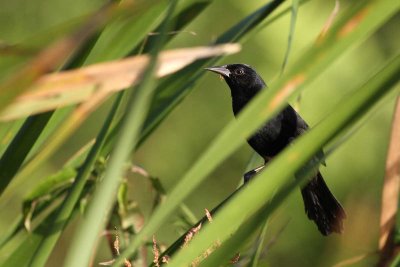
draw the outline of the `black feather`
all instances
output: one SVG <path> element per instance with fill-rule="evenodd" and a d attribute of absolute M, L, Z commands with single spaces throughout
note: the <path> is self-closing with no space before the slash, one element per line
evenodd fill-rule
<path fill-rule="evenodd" d="M 267 161 L 271 158 L 275 156 L 296 138 L 302 134 L 308 129 L 308 125 L 294 109 L 288 104 L 282 111 L 273 118 L 268 121 L 247 140 L 250 146 Z M 340 233 L 343 231 L 343 221 L 346 217 L 345 213 L 342 207 L 330 191 L 319 171 L 302 189 L 302 194 L 306 213 L 309 219 L 314 221 L 323 235 L 328 235 L 333 232 Z M 233 112 L 236 117 L 240 112 L 251 100 L 255 96 L 267 86 L 263 80 L 251 66 L 244 64 L 231 64 L 206 69 L 217 73 L 223 76 L 231 91 Z M 260 170 L 248 172 L 245 176 L 245 180 L 248 181 Z M 317 156 L 317 159 L 323 162 L 324 152 L 320 151 Z"/>

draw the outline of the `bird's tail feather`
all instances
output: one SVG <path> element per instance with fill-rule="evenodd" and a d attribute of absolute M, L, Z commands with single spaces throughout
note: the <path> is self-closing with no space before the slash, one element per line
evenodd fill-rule
<path fill-rule="evenodd" d="M 317 176 L 315 177 L 307 184 L 302 188 L 302 194 L 305 207 L 305 211 L 309 219 L 314 221 L 318 227 L 319 231 L 324 235 L 328 235 L 332 233 L 332 232 L 341 233 L 343 232 L 343 221 L 346 217 L 345 212 L 341 205 L 336 199 L 330 191 L 328 187 L 323 179 L 322 175 L 318 172 Z"/>

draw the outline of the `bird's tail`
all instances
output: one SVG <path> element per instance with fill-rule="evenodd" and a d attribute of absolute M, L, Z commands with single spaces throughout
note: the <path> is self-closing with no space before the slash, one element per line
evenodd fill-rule
<path fill-rule="evenodd" d="M 319 231 L 325 236 L 331 234 L 332 232 L 341 233 L 343 232 L 343 221 L 346 217 L 345 212 L 341 205 L 330 191 L 323 178 L 319 171 L 316 177 L 315 177 L 307 184 L 302 188 L 302 194 L 305 207 L 305 211 L 309 219 L 314 221 L 318 227 Z"/>

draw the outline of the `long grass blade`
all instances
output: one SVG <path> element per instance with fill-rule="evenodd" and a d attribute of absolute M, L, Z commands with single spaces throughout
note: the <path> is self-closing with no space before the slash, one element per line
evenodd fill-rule
<path fill-rule="evenodd" d="M 106 92 L 112 93 L 123 89 L 131 85 L 137 84 L 140 79 L 140 75 L 149 60 L 149 55 L 143 55 L 121 60 L 97 64 L 89 66 L 76 70 L 66 71 L 44 76 L 26 94 L 22 95 L 1 115 L 0 119 L 7 120 L 23 117 L 29 114 L 42 112 L 82 102 L 92 98 L 99 94 Z M 177 71 L 199 59 L 238 52 L 239 48 L 236 44 L 226 44 L 218 46 L 187 48 L 165 51 L 161 53 L 156 74 L 157 77 L 162 77 Z"/>
<path fill-rule="evenodd" d="M 92 148 L 80 170 L 69 193 L 63 203 L 57 215 L 47 223 L 49 226 L 47 230 L 43 235 L 43 239 L 33 256 L 30 266 L 43 266 L 47 260 L 62 232 L 70 218 L 72 211 L 78 202 L 93 166 L 99 154 L 101 147 L 104 143 L 106 135 L 115 116 L 122 99 L 122 93 L 120 93 L 117 98 L 96 140 L 96 142 Z"/>
<path fill-rule="evenodd" d="M 400 73 L 400 56 L 397 56 L 372 78 L 368 81 L 351 97 L 342 102 L 332 113 L 317 126 L 303 136 L 291 146 L 287 148 L 271 162 L 267 168 L 243 190 L 242 190 L 230 201 L 226 205 L 214 218 L 213 223 L 205 226 L 202 230 L 192 241 L 191 245 L 178 252 L 169 264 L 169 266 L 185 266 L 204 251 L 212 246 L 215 241 L 223 242 L 250 216 L 259 210 L 262 206 L 273 198 L 275 192 L 291 181 L 293 174 L 297 171 L 313 157 L 324 145 L 341 132 L 344 128 L 352 123 L 360 117 L 393 87 L 397 82 L 397 77 Z"/>
<path fill-rule="evenodd" d="M 46 125 L 50 118 L 52 114 L 46 114 L 44 115 L 37 115 L 28 119 L 23 125 L 18 133 L 7 148 L 0 160 L 0 195 L 1 195 L 11 180 L 17 172 L 36 141 L 41 133 L 41 129 Z M 27 132 L 30 135 L 26 135 Z"/>
<path fill-rule="evenodd" d="M 400 183 L 400 103 L 400 97 L 398 95 L 392 123 L 392 130 L 387 154 L 384 183 L 382 191 L 382 195 L 380 225 L 380 236 L 379 241 L 380 259 L 377 266 L 388 266 L 388 264 L 396 255 L 396 248 L 400 245 L 396 243 L 395 237 L 396 229 L 396 221 L 398 210 L 399 193 Z"/>
<path fill-rule="evenodd" d="M 50 69 L 55 68 L 59 63 L 70 55 L 72 51 L 76 51 L 66 64 L 64 65 L 63 69 L 70 69 L 80 65 L 82 60 L 86 57 L 88 52 L 95 43 L 98 29 L 105 23 L 113 17 L 132 9 L 132 4 L 126 4 L 119 7 L 115 8 L 116 3 L 108 3 L 101 9 L 93 14 L 87 19 L 85 25 L 83 20 L 75 26 L 75 32 L 62 38 L 52 45 L 45 49 L 37 56 L 25 64 L 27 66 L 21 69 L 10 78 L 2 83 L 2 93 L 8 95 L 9 101 L 15 98 L 21 93 L 26 90 L 31 84 Z M 0 160 L 0 196 L 6 187 L 17 172 L 46 126 L 54 112 L 50 111 L 43 114 L 29 117 L 13 140 Z M 149 5 L 150 0 L 147 4 L 137 4 L 133 12 L 137 12 L 145 6 Z M 1 100 L 7 101 L 6 97 Z M 1 106 L 2 111 L 5 106 Z M 10 87 L 10 90 L 5 90 Z M 14 153 L 17 151 L 21 153 Z"/>
<path fill-rule="evenodd" d="M 100 11 L 96 13 L 80 28 L 68 36 L 57 41 L 39 53 L 37 57 L 33 59 L 21 69 L 3 82 L 0 86 L 0 106 L 2 110 L 14 99 L 23 92 L 27 90 L 27 88 L 43 74 L 55 70 L 64 61 L 78 48 L 95 33 L 97 29 L 109 19 L 108 14 L 113 5 L 105 5 Z"/>
<path fill-rule="evenodd" d="M 47 123 L 52 117 L 53 111 L 49 111 L 40 115 L 29 117 L 26 123 L 26 127 L 20 129 L 19 134 L 8 148 L 11 152 L 3 156 L 0 163 L 4 168 L 0 170 L 3 175 L 1 180 L 4 185 L 0 186 L 2 192 L 10 180 L 16 173 L 26 158 L 26 154 L 30 151 L 30 154 L 36 154 L 34 158 L 24 166 L 23 170 L 15 180 L 22 181 L 23 177 L 30 174 L 51 155 L 59 146 L 79 125 L 78 120 L 83 122 L 84 118 L 81 111 L 77 110 L 73 114 L 69 115 L 65 122 L 61 123 L 65 116 L 60 116 L 53 120 L 53 125 L 58 123 L 57 133 L 52 134 L 56 127 L 48 127 L 44 130 Z M 116 58 L 121 55 L 120 51 L 112 51 L 108 49 L 102 50 L 105 55 L 94 53 L 100 57 L 91 56 L 90 60 L 85 60 L 92 47 L 96 45 L 96 41 L 100 34 L 98 34 L 92 38 L 74 55 L 73 60 L 69 61 L 63 69 L 70 69 L 92 61 L 98 61 L 105 58 Z M 201 1 L 185 1 L 177 10 L 176 18 L 178 21 L 174 29 L 179 30 L 192 20 L 209 4 L 209 1 L 199 0 Z M 133 45 L 139 42 L 143 36 L 147 35 L 147 29 L 142 27 L 137 28 L 134 39 L 126 29 L 122 30 L 118 27 L 115 31 L 125 36 L 129 35 L 128 41 L 126 38 L 115 38 L 111 40 L 113 45 L 124 47 L 123 51 L 135 50 Z M 135 5 L 133 14 L 137 13 L 145 7 L 151 4 L 151 0 L 144 4 Z M 42 147 L 36 144 L 36 137 L 41 134 L 41 140 L 46 139 L 46 146 Z M 47 105 L 37 102 L 33 106 L 34 109 L 45 110 L 49 110 L 50 108 L 41 109 Z M 120 10 L 131 9 L 130 4 L 125 3 Z M 191 11 L 193 16 L 188 17 L 183 15 L 185 11 Z M 22 143 L 17 137 L 20 136 L 24 137 L 29 136 L 29 139 L 25 138 Z M 108 34 L 115 34 L 107 26 Z M 152 10 L 150 14 L 149 18 L 156 15 Z M 25 103 L 19 106 L 25 111 Z M 176 35 L 169 35 L 167 39 L 171 39 Z M 28 109 L 25 115 L 33 113 Z M 125 23 L 123 27 L 129 27 L 129 23 Z M 11 151 L 23 151 L 16 154 Z M 55 108 L 61 107 L 57 105 L 51 105 Z M 70 111 L 66 110 L 61 113 L 69 113 Z M 141 23 L 148 25 L 149 23 L 141 21 Z M 161 15 L 164 10 L 158 10 Z M 17 113 L 21 111 L 17 106 Z M 90 115 L 87 110 L 85 116 Z M 54 102 L 51 98 L 48 103 Z M 40 153 L 35 153 L 38 148 Z M 137 19 L 135 15 L 130 17 Z M 10 107 L 11 111 L 15 108 Z M 79 109 L 85 109 L 84 107 Z"/>
<path fill-rule="evenodd" d="M 152 102 L 151 111 L 145 123 L 140 142 L 141 144 L 147 137 L 170 113 L 189 93 L 193 89 L 195 84 L 204 74 L 203 68 L 215 64 L 220 58 L 215 59 L 205 60 L 194 63 L 159 84 L 154 98 Z M 267 18 L 271 15 L 273 11 L 277 9 L 284 1 L 280 0 L 275 0 L 266 4 L 237 23 L 218 37 L 214 43 L 215 44 L 220 44 L 239 41 L 245 37 L 254 34 L 257 27 Z"/>
<path fill-rule="evenodd" d="M 294 38 L 295 28 L 297 17 L 299 6 L 299 0 L 292 0 L 291 15 L 290 26 L 288 38 L 287 47 L 282 65 L 281 70 L 281 74 L 283 73 L 286 67 L 288 62 L 291 49 L 293 40 Z"/>
<path fill-rule="evenodd" d="M 153 49 L 147 70 L 144 72 L 142 81 L 131 96 L 118 140 L 111 156 L 104 178 L 94 194 L 92 200 L 88 209 L 86 219 L 75 234 L 75 238 L 72 243 L 66 259 L 66 266 L 87 266 L 90 260 L 91 254 L 96 245 L 100 231 L 105 225 L 105 220 L 113 204 L 125 163 L 131 151 L 136 145 L 142 125 L 149 107 L 154 88 L 154 80 L 153 76 L 156 72 L 157 56 L 164 42 L 164 37 L 170 23 L 170 18 L 176 5 L 176 1 L 171 1 L 163 30 L 157 45 Z"/>
<path fill-rule="evenodd" d="M 316 46 L 311 47 L 292 69 L 268 89 L 259 94 L 241 113 L 236 122 L 231 122 L 186 173 L 172 191 L 166 201 L 157 209 L 148 223 L 136 237 L 116 263 L 120 264 L 122 256 L 128 258 L 148 236 L 152 235 L 162 223 L 174 210 L 205 178 L 216 166 L 236 149 L 250 134 L 266 120 L 270 118 L 286 104 L 287 99 L 314 79 L 346 50 L 353 46 L 357 42 L 363 39 L 374 31 L 394 14 L 400 5 L 394 7 L 390 0 L 382 1 L 360 2 L 356 8 L 350 10 L 332 27 L 330 32 L 322 39 L 317 40 Z"/>

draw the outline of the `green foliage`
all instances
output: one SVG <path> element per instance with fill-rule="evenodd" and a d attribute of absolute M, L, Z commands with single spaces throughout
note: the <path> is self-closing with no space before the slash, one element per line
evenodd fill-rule
<path fill-rule="evenodd" d="M 0 62 L 0 111 L 19 98 L 46 73 L 78 69 L 86 65 L 148 53 L 150 58 L 139 84 L 118 93 L 104 104 L 82 115 L 78 110 L 84 103 L 40 114 L 33 114 L 22 121 L 0 121 L 0 207 L 6 215 L 0 221 L 0 266 L 86 266 L 101 263 L 120 265 L 128 259 L 136 266 L 161 264 L 164 257 L 169 256 L 168 266 L 226 266 L 235 256 L 242 264 L 281 266 L 327 266 L 360 255 L 358 248 L 351 240 L 365 240 L 364 254 L 375 250 L 380 225 L 371 223 L 367 229 L 357 217 L 368 219 L 370 206 L 379 206 L 380 179 L 374 174 L 383 172 L 387 125 L 381 127 L 378 144 L 361 144 L 359 153 L 348 146 L 359 141 L 349 137 L 362 133 L 370 139 L 369 133 L 377 131 L 372 119 L 378 109 L 386 112 L 380 123 L 388 122 L 393 96 L 400 94 L 396 86 L 400 72 L 399 50 L 394 45 L 400 38 L 391 32 L 399 17 L 400 4 L 389 0 L 373 0 L 342 3 L 337 16 L 326 9 L 324 1 L 270 1 L 262 5 L 234 1 L 228 7 L 224 1 L 194 0 L 162 1 L 110 1 L 101 7 L 100 2 L 80 10 L 78 2 L 70 4 L 63 21 L 44 13 L 40 31 L 22 31 L 17 39 L 0 26 L 0 53 L 5 56 Z M 237 181 L 230 176 L 241 177 L 248 153 L 241 148 L 246 138 L 266 120 L 272 118 L 289 101 L 293 101 L 302 92 L 301 112 L 319 123 L 277 157 L 251 183 L 234 191 Z M 291 192 L 297 190 L 299 181 L 292 179 L 294 173 L 305 168 L 309 170 L 325 162 L 308 162 L 323 147 L 327 153 L 329 176 L 339 176 L 334 184 L 348 213 L 348 229 L 341 239 L 333 237 L 322 239 L 303 213 L 301 204 L 293 204 Z M 210 79 L 211 86 L 203 81 L 204 68 L 222 62 L 237 61 L 265 66 L 278 78 L 265 77 L 269 86 L 235 120 L 227 121 L 223 115 L 229 104 L 218 89 L 227 85 Z M 158 54 L 166 49 L 198 45 L 232 43 L 244 44 L 241 54 L 229 59 L 220 56 L 197 60 L 165 78 L 156 79 Z M 377 259 L 368 257 L 356 266 L 368 266 Z M 211 206 L 212 222 L 204 214 L 204 209 Z M 153 254 L 162 244 L 166 247 L 157 258 Z M 339 252 L 320 256 L 321 251 L 331 251 L 334 246 Z M 379 209 L 371 209 L 372 218 L 379 216 Z M 366 162 L 377 163 L 372 172 Z M 60 253 L 67 256 L 65 262 L 60 262 Z M 289 213 L 296 218 L 287 224 Z M 108 245 L 102 243 L 104 230 Z M 369 171 L 374 179 L 365 178 Z M 321 85 L 327 86 L 328 90 L 322 91 Z M 251 166 L 258 159 L 253 156 Z M 343 162 L 336 158 L 342 154 Z"/>

